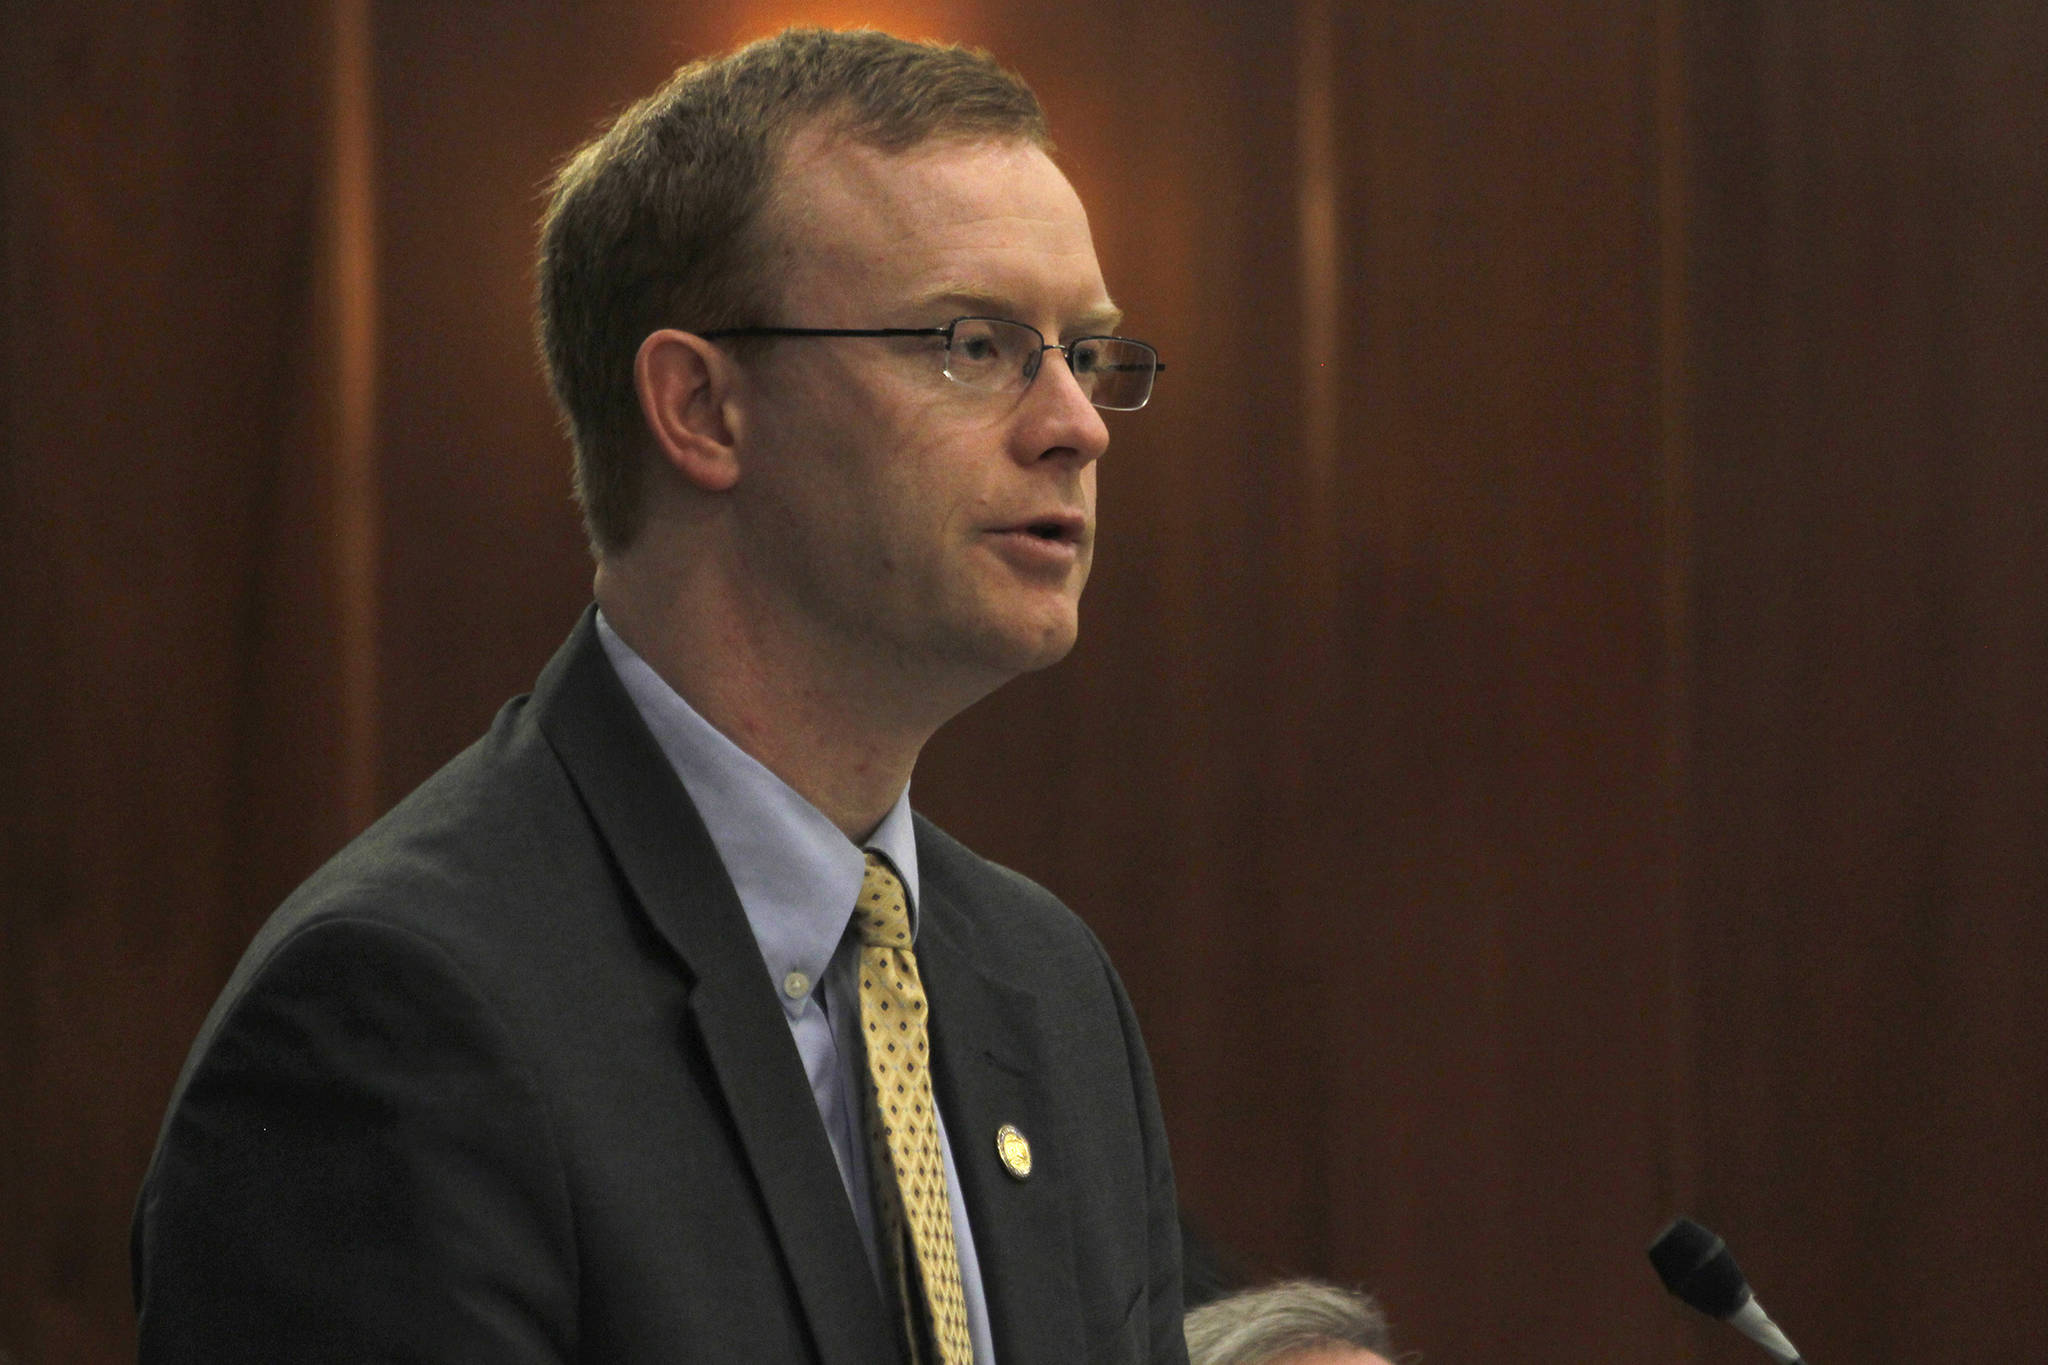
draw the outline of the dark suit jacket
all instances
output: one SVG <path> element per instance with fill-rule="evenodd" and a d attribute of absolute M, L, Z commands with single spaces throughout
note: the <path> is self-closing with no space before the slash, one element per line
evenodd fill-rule
<path fill-rule="evenodd" d="M 882 1362 L 892 1358 L 891 1327 L 783 1014 L 737 898 L 697 815 L 608 664 L 588 613 L 528 698 L 509 703 L 489 733 L 316 874 L 264 925 L 205 1023 L 178 1084 L 137 1209 L 133 1259 L 143 1361 Z M 1148 1063 L 1125 994 L 1095 939 L 1054 897 L 919 821 L 920 967 L 931 999 L 936 1091 L 952 1139 L 983 1269 L 996 1350 L 1004 1364 L 1182 1360 L 1178 1240 L 1171 1174 Z M 994 1135 L 1006 1121 L 1028 1136 L 1036 1165 L 1021 1182 L 999 1164 Z"/>

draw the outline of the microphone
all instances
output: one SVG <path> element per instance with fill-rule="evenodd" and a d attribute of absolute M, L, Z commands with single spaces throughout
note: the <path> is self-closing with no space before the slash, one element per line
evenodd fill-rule
<path fill-rule="evenodd" d="M 1722 1239 L 1688 1218 L 1675 1219 L 1650 1246 L 1648 1256 L 1667 1289 L 1689 1306 L 1709 1316 L 1726 1321 L 1756 1342 L 1781 1365 L 1805 1365 L 1795 1348 L 1762 1309 Z"/>

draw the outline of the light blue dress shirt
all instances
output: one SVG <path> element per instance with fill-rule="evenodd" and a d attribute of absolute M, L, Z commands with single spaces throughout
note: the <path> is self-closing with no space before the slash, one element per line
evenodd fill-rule
<path fill-rule="evenodd" d="M 596 628 L 609 661 L 700 814 L 741 902 L 780 1000 L 879 1284 L 881 1279 L 860 1098 L 868 1082 L 858 1006 L 858 936 L 847 932 L 865 872 L 865 854 L 808 801 L 707 722 L 615 633 L 600 611 Z M 994 1359 L 978 1259 L 943 1114 L 937 1116 L 969 1326 L 977 1365 L 993 1365 Z M 864 846 L 886 856 L 899 873 L 907 895 L 914 943 L 917 934 L 919 886 L 915 841 L 906 788 Z"/>

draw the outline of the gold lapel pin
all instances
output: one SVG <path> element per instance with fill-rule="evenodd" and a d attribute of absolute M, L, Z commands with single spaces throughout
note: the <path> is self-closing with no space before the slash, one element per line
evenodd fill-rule
<path fill-rule="evenodd" d="M 1033 1165 L 1030 1144 L 1021 1131 L 1011 1124 L 1005 1123 L 996 1132 L 996 1151 L 1005 1169 L 1015 1180 L 1024 1181 L 1031 1173 Z"/>

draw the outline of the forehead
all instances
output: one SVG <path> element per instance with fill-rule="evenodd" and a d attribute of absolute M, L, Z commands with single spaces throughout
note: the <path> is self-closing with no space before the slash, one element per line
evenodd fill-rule
<path fill-rule="evenodd" d="M 814 315 L 819 307 L 909 310 L 944 301 L 1031 311 L 1024 321 L 1061 323 L 1113 313 L 1095 256 L 1085 211 L 1068 180 L 1041 149 L 1025 141 L 932 140 L 898 152 L 885 151 L 815 128 L 799 132 L 785 149 L 773 207 L 785 268 L 783 290 L 788 307 L 805 309 L 804 325 L 891 325 L 897 318 L 824 321 Z"/>

